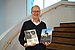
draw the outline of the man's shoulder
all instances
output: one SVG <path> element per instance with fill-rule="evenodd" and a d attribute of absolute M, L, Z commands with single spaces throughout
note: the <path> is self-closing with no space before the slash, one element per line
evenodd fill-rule
<path fill-rule="evenodd" d="M 28 23 L 32 20 L 28 20 L 23 23 Z"/>
<path fill-rule="evenodd" d="M 45 22 L 41 21 L 42 24 L 45 24 Z"/>

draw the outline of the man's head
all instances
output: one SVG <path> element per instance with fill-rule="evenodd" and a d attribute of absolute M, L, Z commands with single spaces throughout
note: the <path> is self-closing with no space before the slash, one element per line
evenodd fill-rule
<path fill-rule="evenodd" d="M 40 16 L 40 7 L 36 5 L 34 6 L 33 6 L 31 10 L 32 18 L 34 19 L 38 19 Z"/>

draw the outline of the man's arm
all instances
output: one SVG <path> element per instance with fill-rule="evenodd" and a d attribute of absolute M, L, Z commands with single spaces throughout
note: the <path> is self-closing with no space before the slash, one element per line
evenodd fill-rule
<path fill-rule="evenodd" d="M 22 46 L 24 46 L 24 42 L 25 44 L 26 42 L 25 38 L 24 40 L 25 36 L 24 31 L 25 27 L 25 23 L 24 23 L 21 29 L 21 31 L 19 37 L 19 41 Z"/>

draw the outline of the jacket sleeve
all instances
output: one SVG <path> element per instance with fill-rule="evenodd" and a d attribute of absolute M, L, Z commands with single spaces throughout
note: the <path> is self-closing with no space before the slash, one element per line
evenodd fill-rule
<path fill-rule="evenodd" d="M 45 23 L 43 21 L 44 29 L 47 29 L 47 27 Z"/>
<path fill-rule="evenodd" d="M 46 23 L 45 25 L 46 30 L 47 28 Z"/>
<path fill-rule="evenodd" d="M 19 37 L 19 41 L 22 46 L 24 46 L 24 43 L 26 43 L 26 40 L 24 39 L 25 37 L 24 30 L 26 26 L 25 27 L 25 23 L 24 23 L 21 29 L 21 31 Z"/>

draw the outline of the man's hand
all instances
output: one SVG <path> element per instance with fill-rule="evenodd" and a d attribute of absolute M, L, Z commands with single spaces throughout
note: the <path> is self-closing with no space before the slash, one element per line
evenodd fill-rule
<path fill-rule="evenodd" d="M 51 42 L 45 42 L 44 45 L 48 46 L 50 43 Z"/>
<path fill-rule="evenodd" d="M 24 43 L 25 48 L 26 47 L 33 46 L 37 45 L 34 43 L 31 44 L 33 45 L 29 45 L 26 43 Z"/>

